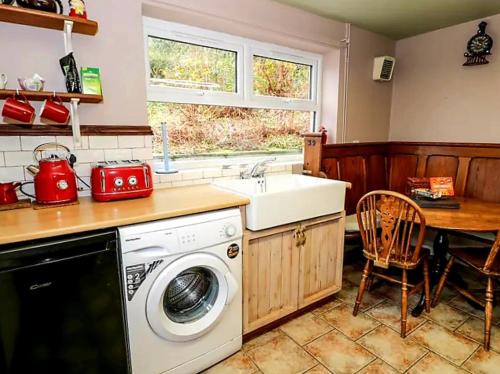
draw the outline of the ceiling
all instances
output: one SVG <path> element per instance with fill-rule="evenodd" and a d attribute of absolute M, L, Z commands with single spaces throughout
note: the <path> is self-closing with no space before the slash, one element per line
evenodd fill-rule
<path fill-rule="evenodd" d="M 313 13 L 326 17 L 345 22 L 349 22 L 364 29 L 385 35 L 396 40 L 461 23 L 472 20 L 489 16 L 500 13 L 500 0 L 276 0 L 276 1 L 306 10 Z"/>

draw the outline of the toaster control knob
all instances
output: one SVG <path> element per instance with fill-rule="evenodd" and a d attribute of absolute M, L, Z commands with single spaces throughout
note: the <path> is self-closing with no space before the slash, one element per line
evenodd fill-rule
<path fill-rule="evenodd" d="M 69 186 L 67 181 L 65 180 L 59 180 L 57 183 L 57 188 L 60 190 L 66 190 Z"/>
<path fill-rule="evenodd" d="M 128 179 L 128 184 L 131 186 L 136 186 L 138 182 L 137 177 L 133 176 L 130 176 Z"/>
<path fill-rule="evenodd" d="M 117 187 L 122 187 L 124 183 L 123 179 L 120 177 L 118 177 L 114 179 L 114 186 Z"/>

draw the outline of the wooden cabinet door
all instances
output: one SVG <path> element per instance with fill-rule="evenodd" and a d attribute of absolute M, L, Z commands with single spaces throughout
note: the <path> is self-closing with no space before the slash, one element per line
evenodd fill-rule
<path fill-rule="evenodd" d="M 297 310 L 298 290 L 298 271 L 299 249 L 295 246 L 294 231 L 288 228 L 288 231 L 268 230 L 269 235 L 253 239 L 246 237 L 245 241 L 243 263 L 243 294 L 244 334 L 252 331 Z"/>
<path fill-rule="evenodd" d="M 341 217 L 333 220 L 309 224 L 307 222 L 304 230 L 305 238 L 305 242 L 300 248 L 299 277 L 299 290 L 298 299 L 299 309 L 332 294 L 341 289 L 344 245 L 344 216 Z"/>

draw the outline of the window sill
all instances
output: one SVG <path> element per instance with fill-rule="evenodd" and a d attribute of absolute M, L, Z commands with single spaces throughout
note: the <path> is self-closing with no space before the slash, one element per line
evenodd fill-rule
<path fill-rule="evenodd" d="M 276 160 L 269 165 L 271 169 L 275 166 L 280 166 L 298 164 L 303 164 L 303 154 L 290 154 L 286 155 L 266 155 L 246 156 L 227 158 L 199 159 L 191 159 L 171 161 L 170 166 L 171 168 L 179 171 L 196 169 L 200 170 L 216 168 L 226 170 L 233 169 L 242 169 L 247 167 L 267 158 L 276 157 Z M 159 159 L 154 159 L 154 169 L 157 170 L 163 168 L 163 160 Z"/>

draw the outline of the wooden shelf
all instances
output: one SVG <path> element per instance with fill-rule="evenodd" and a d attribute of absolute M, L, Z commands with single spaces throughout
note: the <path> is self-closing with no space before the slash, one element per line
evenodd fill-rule
<path fill-rule="evenodd" d="M 72 98 L 76 98 L 80 100 L 80 103 L 92 103 L 94 104 L 103 102 L 103 96 L 99 95 L 77 94 L 61 92 L 55 92 L 55 95 L 61 98 L 62 101 L 66 102 L 70 102 Z M 30 101 L 43 101 L 51 97 L 53 97 L 54 93 L 53 91 L 29 91 L 19 90 L 19 93 L 23 95 Z M 3 100 L 16 94 L 17 90 L 0 90 L 0 100 Z"/>
<path fill-rule="evenodd" d="M 51 125 L 35 124 L 31 125 L 25 124 L 4 124 L 0 123 L 0 136 L 37 136 L 42 135 L 65 136 L 71 136 L 72 134 L 71 126 L 67 125 Z M 153 133 L 151 126 L 137 125 L 81 125 L 81 134 L 85 136 L 90 135 L 104 136 L 143 135 L 152 135 Z"/>
<path fill-rule="evenodd" d="M 30 26 L 63 31 L 65 21 L 73 21 L 73 32 L 92 36 L 97 34 L 98 30 L 98 23 L 94 21 L 47 12 L 12 6 L 10 5 L 0 5 L 0 21 L 5 22 Z"/>

